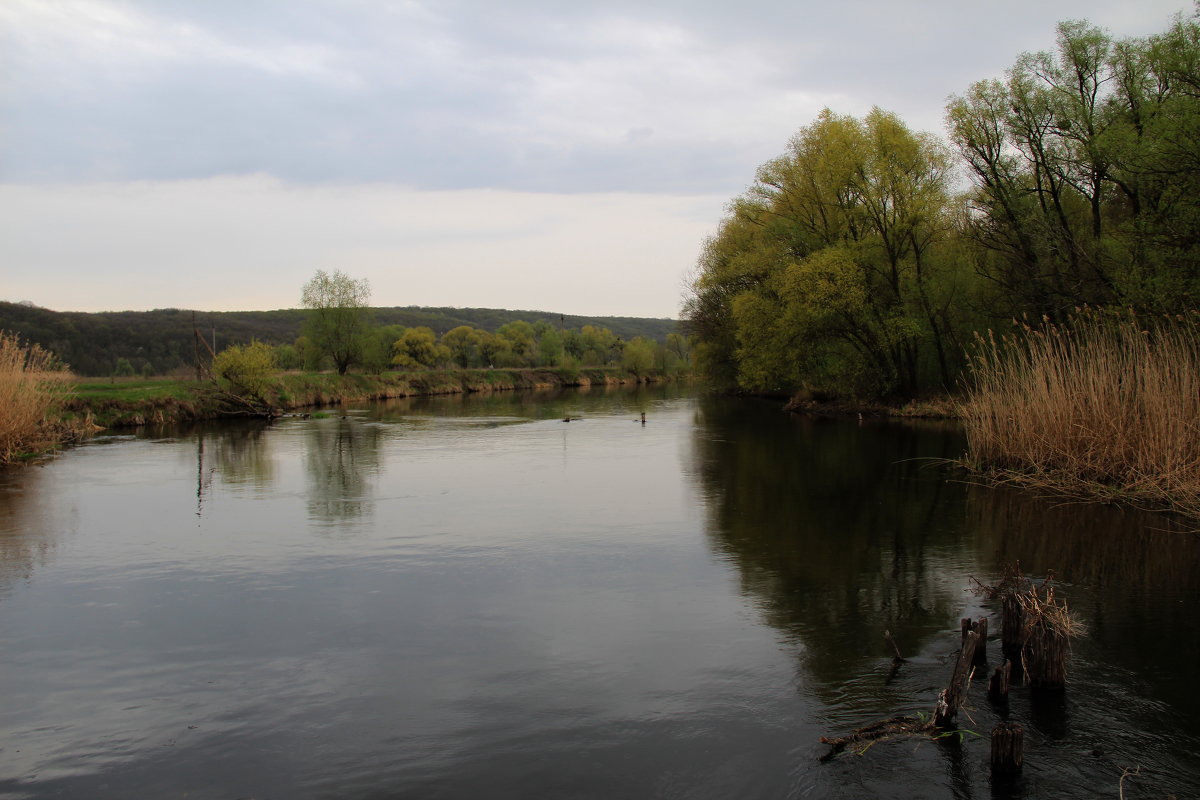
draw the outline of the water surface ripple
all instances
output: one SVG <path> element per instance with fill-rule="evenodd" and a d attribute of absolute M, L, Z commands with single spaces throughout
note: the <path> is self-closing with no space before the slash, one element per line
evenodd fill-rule
<path fill-rule="evenodd" d="M 714 398 L 662 387 L 410 400 L 337 411 L 327 417 L 101 437 L 39 466 L 0 473 L 0 798 L 462 798 L 1115 797 L 1122 769 L 1142 767 L 1124 786 L 1127 798 L 1200 794 L 1200 705 L 1194 692 L 1200 544 L 1163 517 L 1052 502 L 963 483 L 938 464 L 963 450 L 955 426 L 793 420 L 766 402 Z M 1038 696 L 1018 687 L 1007 709 L 991 707 L 976 681 L 961 743 L 894 740 L 822 765 L 820 739 L 887 716 L 928 710 L 948 675 L 960 616 L 994 611 L 969 589 L 1016 560 L 1031 574 L 1053 570 L 1090 634 L 1076 643 L 1067 692 Z M 1015 782 L 992 785 L 985 734 L 1003 716 L 1026 726 L 1026 769 Z M 883 630 L 894 632 L 909 661 L 893 671 Z"/>

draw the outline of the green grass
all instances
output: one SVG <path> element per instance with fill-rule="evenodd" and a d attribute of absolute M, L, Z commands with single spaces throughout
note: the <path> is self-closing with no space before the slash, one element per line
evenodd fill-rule
<path fill-rule="evenodd" d="M 90 401 L 136 402 L 165 398 L 184 400 L 192 399 L 198 387 L 205 385 L 194 381 L 185 381 L 169 378 L 108 378 L 102 379 L 88 378 L 77 380 L 73 386 L 76 397 Z"/>

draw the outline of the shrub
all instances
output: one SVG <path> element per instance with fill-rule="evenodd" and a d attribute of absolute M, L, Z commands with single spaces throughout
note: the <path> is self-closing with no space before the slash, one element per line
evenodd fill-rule
<path fill-rule="evenodd" d="M 247 345 L 231 345 L 217 355 L 213 363 L 213 372 L 218 378 L 227 383 L 234 392 L 258 400 L 264 400 L 277 370 L 274 347 L 261 342 L 253 341 Z"/>
<path fill-rule="evenodd" d="M 0 331 L 0 463 L 8 463 L 26 454 L 43 451 L 75 436 L 76 430 L 56 417 L 55 413 L 62 400 L 70 391 L 70 375 L 52 354 L 37 345 L 23 345 L 15 335 Z"/>

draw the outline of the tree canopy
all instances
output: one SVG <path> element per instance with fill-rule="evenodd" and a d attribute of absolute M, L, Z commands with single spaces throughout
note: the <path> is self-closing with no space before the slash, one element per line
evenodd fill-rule
<path fill-rule="evenodd" d="M 1081 305 L 1118 304 L 1156 312 L 1177 312 L 1200 303 L 1200 22 L 1180 16 L 1163 35 L 1119 40 L 1082 21 L 1060 23 L 1055 52 L 1021 54 L 1004 79 L 981 80 L 950 100 L 947 110 L 948 147 L 939 137 L 910 130 L 896 115 L 877 108 L 861 119 L 825 111 L 792 138 L 785 153 L 761 166 L 750 189 L 732 201 L 717 233 L 705 243 L 684 311 L 700 367 L 717 382 L 753 390 L 806 389 L 843 395 L 909 397 L 954 387 L 972 330 L 1020 314 L 1059 319 Z M 971 184 L 957 192 L 954 176 L 959 165 Z"/>
<path fill-rule="evenodd" d="M 362 360 L 369 331 L 369 313 L 370 287 L 367 279 L 355 279 L 336 269 L 332 274 L 318 269 L 313 278 L 303 286 L 302 305 L 310 311 L 305 327 L 305 334 L 319 352 L 329 356 L 339 374 L 345 374 L 351 365 Z"/>

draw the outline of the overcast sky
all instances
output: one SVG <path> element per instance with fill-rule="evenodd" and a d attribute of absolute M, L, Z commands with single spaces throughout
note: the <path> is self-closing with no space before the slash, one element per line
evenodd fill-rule
<path fill-rule="evenodd" d="M 746 188 L 760 163 L 781 153 L 789 137 L 824 108 L 862 116 L 874 105 L 899 113 L 911 127 L 941 133 L 944 99 L 982 78 L 1000 77 L 1022 51 L 1051 49 L 1059 20 L 1085 18 L 1121 37 L 1162 31 L 1176 12 L 1192 13 L 1188 0 L 855 1 L 713 0 L 1 0 L 0 5 L 0 298 L 63 310 L 178 308 L 225 310 L 297 307 L 302 284 L 319 268 L 370 279 L 374 305 L 483 306 L 599 315 L 674 316 L 704 237 L 714 232 L 726 202 Z"/>

